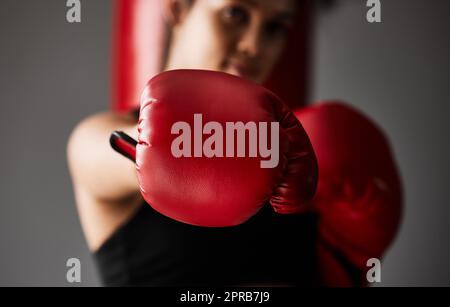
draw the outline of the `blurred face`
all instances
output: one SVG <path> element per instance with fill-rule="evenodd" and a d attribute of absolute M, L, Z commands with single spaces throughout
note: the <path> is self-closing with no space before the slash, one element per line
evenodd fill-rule
<path fill-rule="evenodd" d="M 267 79 L 279 58 L 285 44 L 287 33 L 294 22 L 295 4 L 296 0 L 215 0 L 171 1 L 178 4 L 173 6 L 171 11 L 174 18 L 171 41 L 167 60 L 166 70 L 188 68 L 221 71 L 262 83 Z"/>

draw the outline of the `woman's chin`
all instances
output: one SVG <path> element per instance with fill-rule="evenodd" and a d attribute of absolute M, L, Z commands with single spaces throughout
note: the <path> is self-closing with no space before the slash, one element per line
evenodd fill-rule
<path fill-rule="evenodd" d="M 238 77 L 252 81 L 257 83 L 261 83 L 259 79 L 260 78 L 258 78 L 252 74 L 241 71 L 236 69 L 231 68 L 223 71 L 224 72 Z"/>

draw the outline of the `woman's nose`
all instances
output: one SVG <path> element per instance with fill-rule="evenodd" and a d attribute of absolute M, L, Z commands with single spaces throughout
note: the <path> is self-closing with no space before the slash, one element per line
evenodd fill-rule
<path fill-rule="evenodd" d="M 237 47 L 238 52 L 244 54 L 249 57 L 254 57 L 258 56 L 261 51 L 261 32 L 262 34 L 261 26 L 259 21 L 255 21 L 250 23 L 247 29 L 244 31 L 239 39 Z"/>

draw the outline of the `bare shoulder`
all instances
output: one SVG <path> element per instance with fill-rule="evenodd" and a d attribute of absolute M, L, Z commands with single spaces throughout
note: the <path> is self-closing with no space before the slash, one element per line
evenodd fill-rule
<path fill-rule="evenodd" d="M 86 184 L 93 188 L 97 188 L 98 192 L 102 192 L 91 179 L 97 177 L 105 177 L 109 171 L 114 176 L 116 169 L 129 170 L 131 173 L 132 165 L 113 151 L 109 144 L 109 139 L 112 132 L 116 130 L 121 130 L 129 132 L 137 125 L 136 119 L 130 114 L 117 114 L 108 111 L 91 115 L 83 119 L 75 126 L 70 135 L 68 140 L 66 149 L 68 165 L 72 179 L 75 185 L 80 184 Z M 115 189 L 109 189 L 112 193 Z"/>
<path fill-rule="evenodd" d="M 127 127 L 135 123 L 135 119 L 129 114 L 119 114 L 109 111 L 93 114 L 81 120 L 74 128 L 71 134 L 70 140 L 75 140 L 79 137 L 91 136 L 94 133 L 110 133 L 111 129 L 116 129 L 122 127 Z"/>

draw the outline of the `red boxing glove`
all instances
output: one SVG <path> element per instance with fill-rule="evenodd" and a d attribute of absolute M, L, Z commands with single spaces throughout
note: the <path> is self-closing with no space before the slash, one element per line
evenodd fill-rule
<path fill-rule="evenodd" d="M 366 117 L 350 107 L 340 103 L 323 103 L 318 105 L 301 109 L 295 113 L 307 132 L 316 154 L 319 166 L 319 180 L 314 205 L 319 217 L 318 266 L 321 282 L 326 285 L 342 286 L 349 285 L 361 285 L 366 283 L 367 260 L 371 258 L 380 258 L 395 236 L 399 226 L 402 208 L 402 189 L 396 165 L 387 140 L 379 128 Z"/>
<path fill-rule="evenodd" d="M 291 214 L 308 210 L 317 185 L 317 162 L 310 142 L 302 126 L 292 112 L 271 92 L 251 82 L 225 73 L 195 70 L 177 70 L 162 73 L 150 80 L 142 95 L 139 125 L 139 140 L 136 153 L 136 164 L 143 197 L 155 210 L 178 221 L 200 226 L 215 227 L 233 226 L 243 223 L 256 213 L 269 200 L 275 211 L 282 214 Z M 121 152 L 132 158 L 135 154 L 129 150 L 133 146 L 122 146 Z"/>

